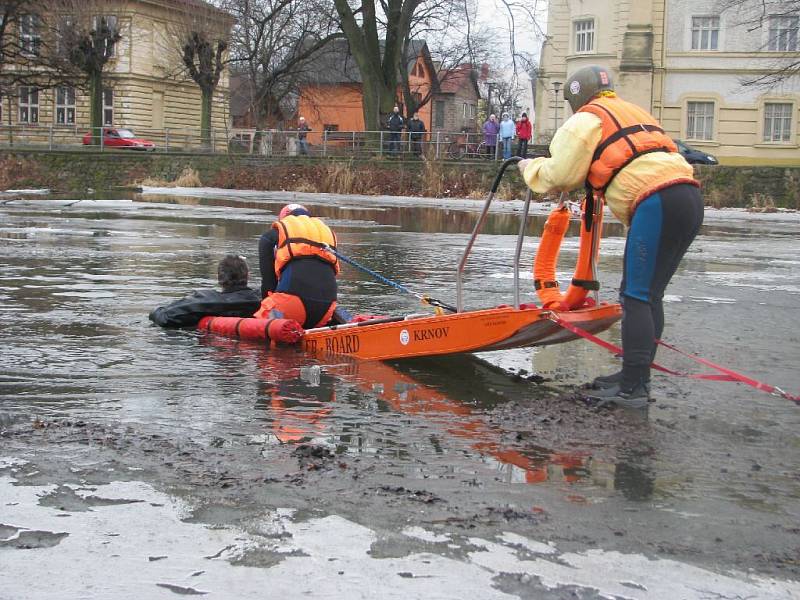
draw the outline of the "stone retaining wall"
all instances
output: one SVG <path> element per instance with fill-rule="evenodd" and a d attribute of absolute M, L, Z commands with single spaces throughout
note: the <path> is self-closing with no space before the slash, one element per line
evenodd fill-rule
<path fill-rule="evenodd" d="M 164 154 L 146 154 L 119 152 L 9 150 L 0 150 L 0 189 L 12 189 L 48 187 L 58 191 L 82 193 L 88 188 L 103 190 L 140 184 L 144 179 L 173 181 L 188 167 L 196 170 L 204 185 L 253 189 L 415 195 L 442 197 L 484 197 L 499 164 L 491 162 L 449 163 L 424 163 L 420 161 L 367 160 L 356 163 L 329 160 L 293 158 L 269 161 L 255 157 L 230 155 Z M 755 206 L 800 209 L 800 168 L 764 167 L 698 166 L 695 171 L 703 186 L 707 204 L 719 207 L 744 207 Z M 504 184 L 499 197 L 520 197 L 524 191 L 521 179 L 514 173 Z"/>

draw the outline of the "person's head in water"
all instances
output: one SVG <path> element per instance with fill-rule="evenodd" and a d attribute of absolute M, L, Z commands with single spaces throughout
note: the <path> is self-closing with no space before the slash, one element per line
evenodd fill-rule
<path fill-rule="evenodd" d="M 247 287 L 249 274 L 249 269 L 247 264 L 243 257 L 235 255 L 227 255 L 218 263 L 218 282 L 224 291 L 231 290 L 235 290 Z"/>
<path fill-rule="evenodd" d="M 286 218 L 288 216 L 300 216 L 304 215 L 306 216 L 310 216 L 310 212 L 305 206 L 296 203 L 292 203 L 287 205 L 282 208 L 279 214 L 279 220 Z"/>

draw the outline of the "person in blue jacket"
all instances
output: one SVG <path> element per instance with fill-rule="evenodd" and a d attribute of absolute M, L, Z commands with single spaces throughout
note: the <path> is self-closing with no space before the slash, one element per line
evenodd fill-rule
<path fill-rule="evenodd" d="M 499 135 L 502 141 L 503 147 L 503 160 L 510 159 L 511 155 L 512 141 L 514 137 L 516 129 L 516 125 L 507 112 L 502 114 L 502 120 L 500 124 L 500 128 Z"/>

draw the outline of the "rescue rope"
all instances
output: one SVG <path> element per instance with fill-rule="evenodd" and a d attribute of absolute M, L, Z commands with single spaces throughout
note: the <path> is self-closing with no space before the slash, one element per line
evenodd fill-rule
<path fill-rule="evenodd" d="M 792 395 L 776 386 L 761 382 L 725 367 L 716 364 L 701 357 L 688 353 L 658 339 L 657 344 L 701 364 L 719 372 L 717 373 L 692 374 L 673 370 L 662 366 L 654 362 L 651 366 L 657 370 L 672 375 L 692 379 L 718 381 L 728 381 L 742 383 L 756 389 L 792 401 L 800 406 L 800 396 Z M 614 353 L 621 355 L 623 351 L 621 347 L 606 341 L 570 323 L 551 312 L 547 317 L 553 322 L 577 335 L 594 343 Z"/>
<path fill-rule="evenodd" d="M 352 259 L 340 253 L 334 248 L 327 245 L 323 244 L 323 249 L 332 253 L 338 258 L 344 262 L 366 273 L 385 284 L 395 288 L 404 293 L 411 295 L 415 297 L 425 304 L 454 313 L 458 312 L 456 307 L 445 303 L 429 296 L 417 293 L 405 286 L 397 282 L 391 280 L 385 277 Z"/>

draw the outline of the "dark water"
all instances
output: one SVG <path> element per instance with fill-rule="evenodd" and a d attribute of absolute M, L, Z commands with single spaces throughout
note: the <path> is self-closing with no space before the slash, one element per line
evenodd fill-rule
<path fill-rule="evenodd" d="M 243 254 L 257 271 L 257 239 L 283 200 L 263 198 L 189 198 L 150 196 L 131 201 L 12 201 L 0 206 L 0 411 L 6 419 L 75 417 L 101 423 L 120 423 L 214 445 L 258 435 L 268 447 L 284 448 L 301 441 L 325 444 L 344 454 L 390 457 L 391 472 L 410 479 L 470 478 L 511 502 L 538 503 L 545 489 L 553 511 L 570 520 L 620 519 L 629 503 L 647 502 L 649 514 L 639 526 L 644 538 L 654 532 L 646 525 L 676 531 L 678 543 L 701 554 L 712 549 L 741 567 L 749 556 L 732 537 L 741 528 L 765 557 L 754 563 L 767 572 L 779 562 L 792 570 L 798 535 L 788 524 L 800 518 L 798 467 L 800 410 L 785 401 L 737 385 L 657 378 L 655 405 L 646 421 L 625 414 L 595 422 L 553 409 L 552 400 L 595 374 L 616 369 L 614 357 L 583 342 L 549 348 L 498 353 L 483 361 L 470 357 L 367 364 L 344 361 L 319 366 L 291 350 L 268 352 L 258 346 L 151 326 L 146 313 L 194 288 L 213 286 L 218 258 L 227 253 Z M 799 393 L 800 338 L 795 327 L 800 297 L 800 259 L 796 256 L 800 220 L 742 220 L 710 217 L 678 273 L 667 297 L 667 337 L 689 350 Z M 312 208 L 335 228 L 343 252 L 386 276 L 450 302 L 455 298 L 455 268 L 477 214 L 464 208 L 404 207 L 370 200 L 341 204 L 321 198 Z M 506 211 L 491 216 L 469 263 L 465 293 L 468 307 L 489 306 L 511 301 L 511 271 L 518 215 Z M 353 312 L 396 314 L 425 310 L 412 298 L 402 296 L 358 271 L 344 268 L 340 282 L 340 301 Z M 611 222 L 606 229 L 601 266 L 605 299 L 614 299 L 623 248 L 622 227 Z M 565 278 L 576 257 L 576 238 L 566 239 L 561 261 Z M 537 238 L 528 238 L 523 263 L 530 266 Z M 531 218 L 530 235 L 541 233 L 544 217 Z M 515 375 L 520 372 L 546 378 L 540 385 Z M 527 270 L 523 297 L 534 299 Z M 673 357 L 661 357 L 677 368 L 691 366 Z M 618 327 L 607 336 L 618 343 Z M 710 532 L 721 531 L 722 543 Z"/>

